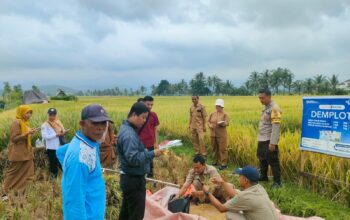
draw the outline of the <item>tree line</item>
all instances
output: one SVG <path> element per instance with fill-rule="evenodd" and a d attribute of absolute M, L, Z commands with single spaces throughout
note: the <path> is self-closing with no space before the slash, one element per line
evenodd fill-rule
<path fill-rule="evenodd" d="M 304 94 L 315 95 L 346 95 L 348 91 L 338 88 L 339 81 L 338 76 L 334 74 L 329 77 L 322 74 L 318 74 L 313 77 L 304 79 L 295 79 L 295 75 L 288 68 L 279 68 L 271 70 L 265 70 L 261 72 L 255 71 L 251 72 L 246 81 L 239 86 L 235 86 L 230 80 L 225 80 L 215 75 L 206 76 L 203 72 L 196 73 L 191 80 L 187 81 L 183 79 L 175 83 L 171 83 L 165 79 L 159 81 L 159 83 L 151 86 L 150 91 L 146 86 L 141 86 L 137 89 L 113 87 L 115 88 L 80 91 L 75 95 L 82 96 L 142 96 L 147 94 L 167 96 L 178 96 L 195 94 L 208 96 L 213 95 L 222 95 L 243 96 L 256 95 L 261 88 L 268 88 L 276 95 L 291 95 L 296 94 L 300 95 Z M 21 100 L 23 96 L 23 91 L 21 85 L 14 85 L 13 89 L 8 82 L 4 82 L 3 101 Z M 32 89 L 36 91 L 40 91 L 38 87 L 33 84 Z"/>
<path fill-rule="evenodd" d="M 2 96 L 2 100 L 5 102 L 12 102 L 21 103 L 21 102 L 23 98 L 23 90 L 21 85 L 19 84 L 15 85 L 12 87 L 9 82 L 4 82 L 3 87 Z"/>
<path fill-rule="evenodd" d="M 151 85 L 150 92 L 144 85 L 137 89 L 121 89 L 117 87 L 110 89 L 79 91 L 78 96 L 136 96 L 148 94 L 167 96 L 178 96 L 195 94 L 208 96 L 213 95 L 224 95 L 241 96 L 256 95 L 261 88 L 268 88 L 276 95 L 310 94 L 311 95 L 344 95 L 348 93 L 346 90 L 337 88 L 339 81 L 338 76 L 334 74 L 329 77 L 321 74 L 316 75 L 313 77 L 302 80 L 295 80 L 295 76 L 288 68 L 279 68 L 271 70 L 267 70 L 260 72 L 255 71 L 251 72 L 247 80 L 241 86 L 236 86 L 229 80 L 225 80 L 215 75 L 206 76 L 202 71 L 198 73 L 188 82 L 183 79 L 175 83 L 171 83 L 165 79 L 161 80 L 158 84 Z"/>
<path fill-rule="evenodd" d="M 158 85 L 153 85 L 151 93 L 154 95 L 187 95 L 191 94 L 206 95 L 256 95 L 261 88 L 268 88 L 276 95 L 308 94 L 313 95 L 344 95 L 348 93 L 346 90 L 337 88 L 339 81 L 338 76 L 334 74 L 329 77 L 319 74 L 311 78 L 307 78 L 303 80 L 295 80 L 295 76 L 288 68 L 279 68 L 272 70 L 266 70 L 261 72 L 253 71 L 245 82 L 241 86 L 237 87 L 229 80 L 224 80 L 216 75 L 208 76 L 201 72 L 196 74 L 188 83 L 184 80 L 173 84 L 166 80 L 161 80 Z"/>

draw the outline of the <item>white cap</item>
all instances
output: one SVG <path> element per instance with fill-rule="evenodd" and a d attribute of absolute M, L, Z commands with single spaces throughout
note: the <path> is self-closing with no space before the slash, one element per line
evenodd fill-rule
<path fill-rule="evenodd" d="M 215 101 L 215 105 L 218 106 L 224 107 L 224 100 L 222 99 L 218 99 Z"/>

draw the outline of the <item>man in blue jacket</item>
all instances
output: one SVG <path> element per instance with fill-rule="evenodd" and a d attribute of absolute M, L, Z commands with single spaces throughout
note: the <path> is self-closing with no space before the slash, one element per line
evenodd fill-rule
<path fill-rule="evenodd" d="M 80 129 L 70 143 L 65 145 L 58 149 L 56 153 L 59 160 L 62 165 L 63 170 L 62 183 L 63 209 L 64 219 L 67 220 L 87 220 L 91 219 L 98 220 L 103 220 L 106 206 L 106 200 L 105 185 L 100 164 L 99 151 L 100 141 L 106 129 L 107 121 L 111 121 L 102 106 L 95 104 L 86 106 L 81 113 Z"/>
<path fill-rule="evenodd" d="M 128 115 L 128 119 L 124 121 L 120 128 L 118 138 L 117 148 L 121 172 L 120 181 L 120 185 L 123 197 L 121 210 L 119 220 L 142 220 L 144 216 L 145 206 L 146 191 L 145 184 L 146 186 L 145 175 L 150 172 L 150 163 L 154 157 L 159 157 L 162 153 L 162 151 L 158 149 L 154 150 L 146 150 L 137 133 L 137 129 L 142 127 L 146 120 L 149 112 L 145 104 L 141 102 L 138 102 L 133 105 L 130 110 Z"/>

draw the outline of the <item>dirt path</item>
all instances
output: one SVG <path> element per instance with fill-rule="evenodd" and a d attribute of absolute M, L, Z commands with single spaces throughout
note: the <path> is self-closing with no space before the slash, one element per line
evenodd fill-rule
<path fill-rule="evenodd" d="M 190 214 L 195 214 L 206 218 L 209 220 L 224 220 L 226 219 L 224 213 L 220 213 L 217 209 L 210 204 L 203 204 L 199 205 L 191 204 L 190 209 Z"/>

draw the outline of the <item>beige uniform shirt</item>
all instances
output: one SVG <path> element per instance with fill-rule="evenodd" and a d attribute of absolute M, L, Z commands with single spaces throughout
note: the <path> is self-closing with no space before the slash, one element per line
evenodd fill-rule
<path fill-rule="evenodd" d="M 204 128 L 206 121 L 207 114 L 205 108 L 202 104 L 198 103 L 196 108 L 194 105 L 191 106 L 190 111 L 190 125 L 191 129 L 204 129 Z"/>
<path fill-rule="evenodd" d="M 275 208 L 270 200 L 268 195 L 264 188 L 259 184 L 258 184 L 242 191 L 238 192 L 238 194 L 230 200 L 223 205 L 231 212 L 236 212 L 243 211 L 243 215 L 245 216 L 247 220 L 260 220 L 264 219 L 269 220 L 278 220 L 278 216 Z M 228 214 L 227 216 L 229 216 L 229 212 Z"/>
<path fill-rule="evenodd" d="M 262 112 L 261 117 L 259 125 L 258 137 L 258 141 L 267 141 L 269 140 L 271 145 L 272 144 L 277 145 L 278 143 L 279 138 L 280 134 L 280 128 L 281 118 L 282 112 L 280 108 L 276 103 L 272 102 L 268 105 L 263 108 Z"/>
<path fill-rule="evenodd" d="M 209 125 L 211 133 L 211 137 L 227 137 L 227 131 L 226 127 L 228 126 L 230 120 L 228 115 L 224 112 L 213 112 L 209 117 Z M 218 124 L 218 122 L 225 121 L 226 123 L 227 124 L 223 126 Z"/>
<path fill-rule="evenodd" d="M 206 166 L 204 171 L 203 174 L 200 174 L 196 173 L 192 168 L 189 172 L 186 178 L 186 180 L 185 184 L 191 184 L 193 183 L 196 188 L 197 183 L 196 185 L 195 182 L 199 183 L 204 183 L 210 179 L 211 178 L 216 177 L 220 177 L 220 175 L 214 166 L 206 165 L 204 166 Z M 198 184 L 200 185 L 202 184 Z M 196 190 L 198 190 L 197 188 Z"/>

